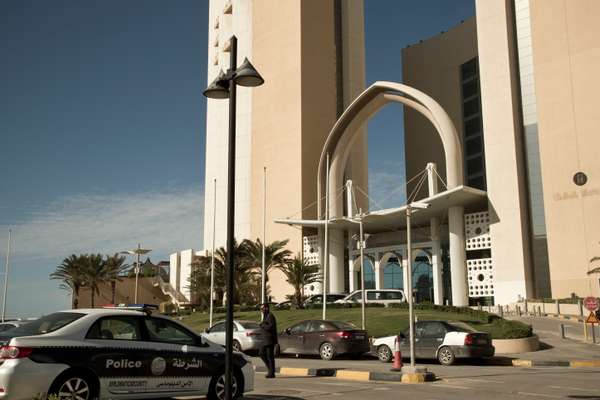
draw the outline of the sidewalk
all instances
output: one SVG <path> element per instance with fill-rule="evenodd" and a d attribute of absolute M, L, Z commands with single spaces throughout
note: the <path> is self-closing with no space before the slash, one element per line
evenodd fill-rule
<path fill-rule="evenodd" d="M 600 344 L 594 344 L 584 341 L 583 327 L 581 323 L 574 322 L 541 317 L 522 317 L 518 318 L 511 318 L 533 326 L 534 332 L 539 336 L 542 347 L 540 351 L 510 355 L 519 360 L 529 360 L 535 362 L 529 365 L 524 364 L 520 366 L 536 366 L 549 365 L 555 362 L 559 365 L 570 366 L 575 360 L 575 366 L 589 365 L 584 364 L 580 365 L 576 364 L 581 360 L 596 360 L 600 364 Z M 559 327 L 562 323 L 565 327 L 565 339 L 560 338 Z M 597 340 L 600 341 L 600 336 L 597 336 Z"/>

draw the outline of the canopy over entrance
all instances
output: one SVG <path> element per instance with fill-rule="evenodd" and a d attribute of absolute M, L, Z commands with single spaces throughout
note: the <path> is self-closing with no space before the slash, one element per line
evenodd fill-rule
<path fill-rule="evenodd" d="M 487 192 L 474 188 L 462 185 L 419 200 L 419 202 L 428 203 L 431 207 L 421 210 L 417 210 L 413 209 L 412 221 L 416 224 L 423 224 L 428 223 L 433 217 L 441 217 L 447 212 L 449 208 L 457 206 L 466 207 L 480 202 L 486 200 L 487 196 Z M 381 210 L 366 213 L 363 218 L 363 226 L 366 233 L 375 233 L 386 232 L 392 230 L 402 230 L 406 229 L 406 211 L 407 205 L 400 207 Z M 347 230 L 351 231 L 358 230 L 357 218 L 341 217 L 330 219 L 329 224 L 329 229 Z M 324 226 L 327 221 L 324 220 L 280 219 L 276 219 L 275 223 L 317 228 Z"/>

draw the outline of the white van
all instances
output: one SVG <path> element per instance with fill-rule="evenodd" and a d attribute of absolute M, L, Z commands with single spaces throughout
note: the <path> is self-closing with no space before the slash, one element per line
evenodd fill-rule
<path fill-rule="evenodd" d="M 366 289 L 366 304 L 372 303 L 381 304 L 402 303 L 407 301 L 403 291 L 398 289 Z M 337 304 L 345 304 L 360 303 L 362 300 L 362 290 L 356 290 L 344 298 L 336 301 Z"/>

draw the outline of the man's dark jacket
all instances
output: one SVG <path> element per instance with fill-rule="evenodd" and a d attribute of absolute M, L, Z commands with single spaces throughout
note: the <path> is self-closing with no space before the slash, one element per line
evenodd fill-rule
<path fill-rule="evenodd" d="M 265 345 L 273 345 L 277 344 L 278 340 L 277 327 L 276 320 L 274 316 L 271 312 L 266 313 L 264 316 L 263 320 L 260 324 L 261 329 L 264 331 L 265 339 Z"/>

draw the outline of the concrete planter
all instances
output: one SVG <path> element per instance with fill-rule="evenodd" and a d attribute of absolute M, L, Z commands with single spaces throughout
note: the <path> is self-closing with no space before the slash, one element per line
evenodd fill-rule
<path fill-rule="evenodd" d="M 495 348 L 495 354 L 508 354 L 525 353 L 539 350 L 540 346 L 539 339 L 537 335 L 532 336 L 527 338 L 513 339 L 493 339 L 492 343 Z"/>

